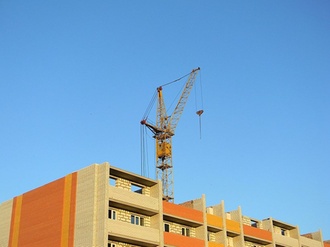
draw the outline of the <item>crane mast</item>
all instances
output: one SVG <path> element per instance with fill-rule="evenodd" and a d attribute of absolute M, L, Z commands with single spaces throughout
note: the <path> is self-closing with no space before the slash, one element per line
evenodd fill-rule
<path fill-rule="evenodd" d="M 173 173 L 172 150 L 172 137 L 174 136 L 175 130 L 182 114 L 190 93 L 192 89 L 196 79 L 197 74 L 200 68 L 195 68 L 197 69 L 192 70 L 185 85 L 179 100 L 171 116 L 168 116 L 166 109 L 162 91 L 162 86 L 157 88 L 157 97 L 156 120 L 156 125 L 151 124 L 147 122 L 147 119 L 144 119 L 140 122 L 147 127 L 153 132 L 155 141 L 156 157 L 156 178 L 162 181 L 163 199 L 164 200 L 172 202 L 174 201 L 174 184 Z M 196 113 L 200 116 L 203 111 L 201 110 Z"/>

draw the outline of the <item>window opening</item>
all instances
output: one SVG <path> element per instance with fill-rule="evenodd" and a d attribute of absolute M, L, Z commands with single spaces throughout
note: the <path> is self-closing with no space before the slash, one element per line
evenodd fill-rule
<path fill-rule="evenodd" d="M 113 177 L 110 177 L 109 182 L 111 186 L 116 186 L 116 181 L 117 179 Z"/>
<path fill-rule="evenodd" d="M 133 224 L 143 226 L 144 224 L 144 218 L 140 217 L 141 216 L 131 215 L 131 224 Z"/>
<path fill-rule="evenodd" d="M 252 220 L 251 219 L 250 224 L 252 227 L 256 227 L 257 229 L 258 225 L 258 222 L 254 220 Z"/>
<path fill-rule="evenodd" d="M 136 193 L 142 194 L 143 192 L 143 187 L 135 184 L 131 184 L 131 191 L 135 192 Z"/>
<path fill-rule="evenodd" d="M 165 223 L 164 226 L 164 230 L 165 232 L 169 232 L 170 231 L 170 227 L 169 224 Z"/>
<path fill-rule="evenodd" d="M 108 218 L 111 219 L 115 220 L 116 218 L 116 211 L 111 209 L 109 209 L 108 214 Z"/>
<path fill-rule="evenodd" d="M 182 235 L 184 236 L 188 236 L 189 238 L 190 234 L 190 229 L 188 228 L 182 228 Z"/>

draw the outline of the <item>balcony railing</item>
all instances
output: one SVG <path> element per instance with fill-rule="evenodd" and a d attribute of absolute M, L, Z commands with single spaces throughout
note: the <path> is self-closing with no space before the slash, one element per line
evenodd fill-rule
<path fill-rule="evenodd" d="M 291 237 L 285 236 L 279 234 L 275 234 L 273 235 L 274 239 L 276 245 L 277 244 L 284 246 L 298 247 L 299 245 L 298 239 L 296 239 Z"/>
<path fill-rule="evenodd" d="M 317 240 L 308 238 L 303 236 L 300 236 L 300 243 L 302 246 L 315 247 L 323 247 L 322 242 Z M 326 245 L 324 245 L 324 247 L 326 247 Z"/>
<path fill-rule="evenodd" d="M 215 215 L 209 214 L 207 214 L 207 225 L 211 227 L 212 228 L 217 229 L 219 230 L 223 228 L 223 221 L 221 217 Z"/>
<path fill-rule="evenodd" d="M 163 204 L 164 218 L 171 218 L 170 221 L 181 223 L 195 227 L 196 227 L 203 224 L 203 213 L 200 211 L 193 209 L 180 205 L 176 205 L 176 204 L 163 201 Z"/>
<path fill-rule="evenodd" d="M 272 241 L 272 233 L 266 230 L 261 229 L 254 227 L 246 225 L 243 225 L 243 229 L 244 233 L 245 236 L 249 236 L 256 239 L 267 242 L 271 243 Z"/>
<path fill-rule="evenodd" d="M 214 242 L 208 242 L 208 247 L 224 247 L 224 244 L 222 244 Z"/>
<path fill-rule="evenodd" d="M 148 227 L 140 226 L 116 220 L 108 220 L 108 234 L 110 238 L 123 240 L 124 242 L 128 242 L 145 243 L 145 245 L 154 246 L 158 246 L 160 242 L 160 233 L 158 229 L 156 229 Z"/>
<path fill-rule="evenodd" d="M 204 247 L 205 245 L 205 241 L 197 238 L 188 237 L 178 234 L 168 232 L 164 232 L 164 241 L 165 245 L 173 246 L 188 247 Z"/>
<path fill-rule="evenodd" d="M 226 223 L 227 231 L 233 232 L 237 234 L 240 234 L 240 223 L 232 220 L 226 219 Z"/>
<path fill-rule="evenodd" d="M 118 204 L 121 205 L 126 209 L 134 208 L 136 209 L 132 211 L 140 211 L 140 212 L 145 214 L 150 215 L 157 213 L 159 210 L 159 201 L 157 198 L 146 196 L 142 194 L 137 193 L 130 191 L 125 190 L 121 188 L 117 188 L 112 186 L 109 186 L 109 191 L 108 195 L 110 202 L 114 204 L 115 207 L 117 203 Z"/>

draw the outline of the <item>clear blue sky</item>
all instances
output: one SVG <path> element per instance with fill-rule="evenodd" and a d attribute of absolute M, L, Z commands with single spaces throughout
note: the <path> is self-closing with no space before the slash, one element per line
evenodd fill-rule
<path fill-rule="evenodd" d="M 279 1 L 110 1 L 43 1 L 39 0 L 21 1 L 0 0 L 0 148 L 1 186 L 0 201 L 4 201 L 91 164 L 107 161 L 113 165 L 140 174 L 140 121 L 156 87 L 179 77 L 200 66 L 205 112 L 202 121 L 202 140 L 199 139 L 198 121 L 193 98 L 189 101 L 173 139 L 175 179 L 175 198 L 178 203 L 205 195 L 209 206 L 224 200 L 227 212 L 241 206 L 244 215 L 260 219 L 271 217 L 299 226 L 302 234 L 322 229 L 324 239 L 330 239 L 330 193 L 329 189 L 330 155 L 330 2 L 326 0 L 314 1 L 297 0 Z M 155 172 L 150 163 L 150 175 Z M 151 143 L 149 153 L 153 152 Z"/>

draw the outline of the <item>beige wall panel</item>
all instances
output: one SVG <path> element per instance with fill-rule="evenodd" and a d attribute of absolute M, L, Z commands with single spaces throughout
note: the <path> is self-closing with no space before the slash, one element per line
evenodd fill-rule
<path fill-rule="evenodd" d="M 77 172 L 77 189 L 76 202 L 75 233 L 74 246 L 93 246 L 94 240 L 93 231 L 94 233 L 94 211 L 95 201 L 94 192 L 96 188 L 96 179 L 95 175 L 97 166 L 93 165 Z"/>
<path fill-rule="evenodd" d="M 96 246 L 94 247 L 102 246 L 102 247 L 106 246 L 107 238 L 105 227 L 106 222 L 105 218 L 107 215 L 107 207 L 108 201 L 106 198 L 109 173 L 109 164 L 105 163 L 106 164 L 98 165 L 94 164 L 77 172 L 77 188 L 76 211 L 75 234 L 75 246 Z"/>
<path fill-rule="evenodd" d="M 245 246 L 243 245 L 244 241 L 243 242 L 241 236 L 236 236 L 238 237 L 234 237 L 233 240 L 233 247 L 240 247 Z"/>
<path fill-rule="evenodd" d="M 262 229 L 272 232 L 274 231 L 273 228 L 271 220 L 267 219 L 269 220 L 263 220 L 262 223 L 263 228 Z"/>
<path fill-rule="evenodd" d="M 106 232 L 107 227 L 108 209 L 109 202 L 108 198 L 109 176 L 109 167 L 110 169 L 108 162 L 97 166 L 96 193 L 97 197 L 96 200 L 95 215 L 94 219 L 96 232 L 94 246 L 107 246 L 108 239 L 107 230 Z"/>
<path fill-rule="evenodd" d="M 290 237 L 283 236 L 279 234 L 273 234 L 273 238 L 275 242 L 276 243 L 277 243 L 281 245 L 294 247 L 298 247 L 299 245 L 298 240 Z"/>
<path fill-rule="evenodd" d="M 224 211 L 224 207 L 223 202 L 222 203 L 217 205 L 213 206 L 213 214 L 217 216 L 224 217 L 225 217 Z"/>
<path fill-rule="evenodd" d="M 323 247 L 323 246 L 322 242 L 312 239 L 301 236 L 300 239 L 300 244 L 305 246 L 312 247 Z"/>
<path fill-rule="evenodd" d="M 0 246 L 8 246 L 9 240 L 10 228 L 11 222 L 11 218 L 13 201 L 12 199 L 10 200 L 0 204 Z"/>
<path fill-rule="evenodd" d="M 229 212 L 230 214 L 230 219 L 235 221 L 240 222 L 241 218 L 240 211 L 238 210 L 240 209 Z"/>
<path fill-rule="evenodd" d="M 162 191 L 161 184 L 159 183 L 151 187 L 150 188 L 150 196 L 156 198 L 162 197 Z"/>
<path fill-rule="evenodd" d="M 159 202 L 158 198 L 151 197 L 137 193 L 131 191 L 127 191 L 121 188 L 113 187 L 114 186 L 109 186 L 109 192 L 108 196 L 111 201 L 119 202 L 143 209 L 152 210 L 150 211 L 158 212 L 159 210 Z"/>
<path fill-rule="evenodd" d="M 158 244 L 160 240 L 159 238 L 160 234 L 158 229 L 156 229 L 140 226 L 135 225 L 128 223 L 115 220 L 108 220 L 108 231 L 109 235 L 125 238 L 132 239 L 139 241 L 151 243 L 156 244 Z"/>

